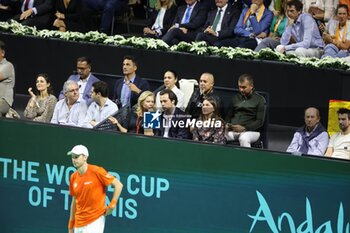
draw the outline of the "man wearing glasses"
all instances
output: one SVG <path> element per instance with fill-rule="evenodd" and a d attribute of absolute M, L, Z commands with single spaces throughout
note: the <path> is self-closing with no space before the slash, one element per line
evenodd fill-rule
<path fill-rule="evenodd" d="M 79 100 L 84 99 L 89 106 L 93 100 L 92 100 L 90 95 L 92 84 L 100 80 L 94 76 L 91 72 L 92 64 L 91 65 L 91 60 L 87 57 L 81 57 L 77 59 L 77 72 L 76 74 L 72 74 L 68 79 L 69 80 L 76 81 L 79 87 L 79 91 L 80 95 Z M 63 99 L 65 97 L 63 92 L 62 90 L 59 96 L 59 99 Z"/>
<path fill-rule="evenodd" d="M 56 105 L 54 111 L 53 116 L 51 120 L 51 123 L 57 124 L 74 126 L 81 127 L 83 125 L 87 110 L 87 105 L 84 99 L 80 99 L 79 88 L 78 84 L 75 81 L 69 80 L 64 83 L 63 90 L 65 98 L 60 100 Z"/>

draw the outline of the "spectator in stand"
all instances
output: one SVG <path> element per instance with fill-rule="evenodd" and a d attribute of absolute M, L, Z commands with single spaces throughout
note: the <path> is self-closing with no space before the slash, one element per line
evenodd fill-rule
<path fill-rule="evenodd" d="M 67 79 L 70 80 L 77 82 L 79 87 L 79 100 L 80 100 L 84 99 L 89 106 L 93 100 L 92 99 L 90 94 L 91 92 L 92 84 L 100 80 L 97 78 L 91 73 L 92 65 L 90 58 L 86 57 L 79 57 L 77 60 L 77 74 L 73 74 Z M 62 90 L 59 96 L 59 100 L 65 98 L 63 90 Z"/>
<path fill-rule="evenodd" d="M 157 0 L 155 7 L 150 17 L 148 26 L 143 29 L 143 31 L 144 35 L 149 37 L 156 38 L 161 38 L 169 29 L 175 17 L 177 9 L 177 7 L 174 0 Z"/>
<path fill-rule="evenodd" d="M 206 22 L 207 11 L 206 7 L 196 0 L 186 0 L 187 6 L 180 6 L 177 11 L 173 24 L 168 31 L 162 38 L 169 46 L 177 44 L 181 41 L 190 42 L 195 40 L 197 34 L 202 26 Z"/>
<path fill-rule="evenodd" d="M 14 16 L 13 19 L 19 22 L 24 25 L 33 26 L 34 26 L 38 29 L 44 29 L 51 28 L 51 27 L 53 20 L 54 5 L 54 1 L 50 0 L 21 0 L 20 3 L 21 7 L 20 8 L 20 14 Z"/>
<path fill-rule="evenodd" d="M 108 117 L 111 122 L 111 123 L 117 126 L 117 130 L 124 133 L 129 132 L 131 133 L 142 134 L 153 136 L 153 130 L 145 130 L 143 126 L 143 121 L 144 113 L 147 112 L 153 112 L 154 110 L 155 97 L 153 93 L 149 91 L 145 91 L 139 96 L 137 106 L 131 109 L 130 114 L 128 114 L 128 119 L 126 119 L 126 124 L 123 124 L 118 121 L 115 117 Z"/>
<path fill-rule="evenodd" d="M 55 19 L 53 25 L 58 30 L 63 32 L 68 31 L 77 31 L 81 32 L 84 30 L 80 21 L 81 15 L 80 10 L 81 12 L 81 0 L 56 0 L 56 8 Z"/>
<path fill-rule="evenodd" d="M 303 13 L 308 13 L 314 18 L 318 25 L 329 21 L 334 15 L 335 10 L 336 6 L 334 0 L 302 0 L 303 6 Z"/>
<path fill-rule="evenodd" d="M 136 59 L 132 56 L 126 55 L 123 60 L 123 70 L 124 78 L 117 80 L 115 84 L 114 91 L 114 95 L 113 99 L 117 104 L 119 108 L 129 105 L 131 107 L 136 104 L 139 96 L 143 91 L 149 90 L 149 83 L 136 75 L 137 63 Z"/>
<path fill-rule="evenodd" d="M 285 13 L 286 5 L 287 0 L 282 0 L 282 4 L 281 9 L 280 11 L 276 11 L 275 10 L 276 14 L 273 19 L 270 28 L 270 32 L 268 36 L 261 41 L 255 49 L 256 53 L 257 52 L 264 48 L 269 48 L 274 49 L 280 44 L 280 40 L 283 33 L 287 24 L 288 19 L 287 18 Z M 265 37 L 264 33 L 262 37 Z"/>
<path fill-rule="evenodd" d="M 320 122 L 320 117 L 319 110 L 315 108 L 311 107 L 305 110 L 305 125 L 297 130 L 295 133 L 291 143 L 287 149 L 287 153 L 288 152 L 295 154 L 305 154 L 323 156 L 327 148 L 329 140 L 329 136 L 325 128 Z"/>
<path fill-rule="evenodd" d="M 251 144 L 255 142 L 259 139 L 260 135 L 259 131 L 262 127 L 264 123 L 265 119 L 265 115 L 266 107 L 265 109 L 266 102 L 263 96 L 260 95 L 254 91 L 254 82 L 252 76 L 249 74 L 244 74 L 239 77 L 238 81 L 239 93 L 234 96 L 232 103 L 232 107 L 226 118 L 226 122 L 227 132 L 226 137 L 228 141 L 233 141 L 238 140 L 241 147 L 251 147 Z"/>
<path fill-rule="evenodd" d="M 176 107 L 177 101 L 177 97 L 170 89 L 166 89 L 160 92 L 160 100 L 162 107 L 163 111 L 160 117 L 160 128 L 155 130 L 155 135 L 164 137 L 168 138 L 189 139 L 190 135 L 189 129 L 186 124 L 186 122 L 188 119 L 185 114 L 182 110 Z"/>
<path fill-rule="evenodd" d="M 116 12 L 122 12 L 125 7 L 126 9 L 125 4 L 126 6 L 127 2 L 123 0 L 82 0 L 82 21 L 84 25 L 84 31 L 88 31 L 92 30 L 94 22 L 93 21 L 93 16 L 101 12 L 102 13 L 100 26 L 99 27 L 99 32 L 108 34 L 112 24 L 113 18 Z"/>
<path fill-rule="evenodd" d="M 214 78 L 213 74 L 206 72 L 201 75 L 199 82 L 199 88 L 196 88 L 192 94 L 192 95 L 189 101 L 186 109 L 186 113 L 191 115 L 193 119 L 194 118 L 196 119 L 199 117 L 202 110 L 202 105 L 204 98 L 211 97 L 215 98 L 218 106 L 220 115 L 221 115 L 221 108 L 222 106 L 220 97 L 214 92 Z"/>
<path fill-rule="evenodd" d="M 246 48 L 255 49 L 259 41 L 263 39 L 269 34 L 269 30 L 273 17 L 273 13 L 265 7 L 262 0 L 252 0 L 252 3 L 249 8 L 245 8 L 240 15 L 239 20 L 234 29 L 234 33 L 236 36 L 233 40 L 229 39 L 223 40 L 216 45 L 220 46 L 226 46 Z"/>
<path fill-rule="evenodd" d="M 47 74 L 37 74 L 36 84 L 37 94 L 34 94 L 32 86 L 28 90 L 31 97 L 26 107 L 24 112 L 24 116 L 28 119 L 35 121 L 41 122 L 48 123 L 50 122 L 53 115 L 54 109 L 57 102 L 57 98 L 53 95 L 51 83 Z"/>
<path fill-rule="evenodd" d="M 14 90 L 15 80 L 15 73 L 13 65 L 5 58 L 5 43 L 2 41 L 0 41 L 0 118 L 6 115 L 13 103 Z"/>
<path fill-rule="evenodd" d="M 225 39 L 234 37 L 234 34 L 232 32 L 232 28 L 234 28 L 237 23 L 238 19 L 239 19 L 240 11 L 236 4 L 230 5 L 227 0 L 215 0 L 216 8 L 210 11 L 208 14 L 207 20 L 202 29 L 202 31 L 197 34 L 196 39 L 198 41 L 205 41 L 208 45 L 213 45 L 219 41 Z"/>
<path fill-rule="evenodd" d="M 164 83 L 165 89 L 168 89 L 174 92 L 174 93 L 177 97 L 177 102 L 176 107 L 181 108 L 179 109 L 183 110 L 185 109 L 184 102 L 184 94 L 176 85 L 176 84 L 178 80 L 178 76 L 176 72 L 171 70 L 169 70 L 165 72 L 164 77 Z M 160 93 L 159 91 L 156 95 L 156 109 L 161 109 L 160 97 Z"/>
<path fill-rule="evenodd" d="M 99 123 L 118 111 L 118 106 L 112 101 L 108 98 L 108 84 L 103 81 L 99 81 L 92 84 L 91 96 L 93 100 L 89 107 L 85 118 L 84 127 L 88 128 L 92 128 L 94 127 Z"/>
<path fill-rule="evenodd" d="M 225 122 L 220 116 L 218 105 L 215 98 L 211 97 L 204 98 L 202 107 L 202 111 L 198 120 L 203 123 L 203 127 L 195 127 L 192 131 L 193 136 L 193 140 L 198 141 L 213 143 L 224 144 L 226 143 L 225 132 Z"/>
<path fill-rule="evenodd" d="M 284 32 L 281 37 L 280 44 L 276 48 L 277 51 L 281 53 L 292 54 L 302 57 L 321 57 L 323 45 L 323 41 L 321 36 L 317 25 L 315 21 L 310 14 L 306 13 L 302 13 L 302 9 L 303 5 L 299 0 L 292 0 L 287 3 L 287 9 L 288 23 Z"/>
<path fill-rule="evenodd" d="M 340 108 L 337 113 L 338 113 L 338 120 L 340 131 L 333 135 L 332 136 L 329 142 L 329 143 L 325 156 L 331 157 L 333 158 L 337 158 L 350 160 L 350 109 Z"/>
<path fill-rule="evenodd" d="M 79 86 L 75 81 L 69 80 L 64 83 L 63 90 L 65 97 L 66 98 L 62 99 L 56 104 L 51 122 L 51 123 L 63 125 L 68 125 L 73 126 L 82 127 L 84 122 L 87 110 L 87 105 L 85 100 L 79 98 Z"/>
<path fill-rule="evenodd" d="M 350 22 L 347 20 L 348 16 L 348 5 L 338 5 L 336 12 L 337 20 L 333 19 L 328 23 L 328 30 L 323 33 L 323 39 L 326 45 L 324 49 L 324 54 L 322 58 L 329 56 L 330 57 L 338 57 L 343 58 L 349 56 L 349 52 L 348 51 L 350 47 Z"/>
<path fill-rule="evenodd" d="M 14 0 L 0 0 L 0 21 L 6 21 L 10 19 L 16 15 L 19 9 L 20 5 L 20 1 Z"/>

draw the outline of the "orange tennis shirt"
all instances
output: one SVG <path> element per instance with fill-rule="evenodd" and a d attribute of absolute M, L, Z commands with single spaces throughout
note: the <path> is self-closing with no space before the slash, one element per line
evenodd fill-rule
<path fill-rule="evenodd" d="M 69 187 L 71 196 L 75 196 L 76 200 L 75 227 L 82 227 L 94 221 L 104 214 L 106 209 L 105 205 L 106 193 L 106 186 L 110 185 L 114 181 L 114 176 L 110 175 L 104 168 L 89 164 L 86 172 L 82 176 L 77 170 L 72 174 L 70 178 L 70 185 Z"/>

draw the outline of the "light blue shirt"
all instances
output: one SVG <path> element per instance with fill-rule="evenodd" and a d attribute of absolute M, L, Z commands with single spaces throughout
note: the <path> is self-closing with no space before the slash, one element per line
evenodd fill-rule
<path fill-rule="evenodd" d="M 92 102 L 87 111 L 83 127 L 88 128 L 93 128 L 93 127 L 90 123 L 90 121 L 94 120 L 97 124 L 102 121 L 104 120 L 113 114 L 118 111 L 118 106 L 108 98 L 104 106 L 102 107 L 99 106 L 96 102 Z"/>
<path fill-rule="evenodd" d="M 62 99 L 56 104 L 51 122 L 51 123 L 55 124 L 68 125 L 73 126 L 82 127 L 84 122 L 87 110 L 87 105 L 85 101 L 86 100 L 77 100 L 73 105 L 69 111 L 69 109 L 66 101 L 66 97 Z"/>
<path fill-rule="evenodd" d="M 130 105 L 131 90 L 130 89 L 128 84 L 130 84 L 124 80 L 126 79 L 124 79 L 122 88 L 121 93 L 121 100 L 120 100 L 122 104 L 122 106 L 129 105 Z M 129 82 L 131 83 L 135 83 L 134 82 L 136 75 L 132 78 L 131 78 Z"/>
<path fill-rule="evenodd" d="M 321 36 L 317 25 L 315 21 L 310 14 L 302 13 L 298 18 L 296 22 L 292 25 L 287 25 L 283 34 L 280 40 L 281 45 L 285 46 L 286 51 L 295 50 L 298 48 L 306 48 L 304 49 L 313 48 L 323 48 L 323 41 Z M 297 43 L 289 44 L 291 37 L 293 37 Z"/>

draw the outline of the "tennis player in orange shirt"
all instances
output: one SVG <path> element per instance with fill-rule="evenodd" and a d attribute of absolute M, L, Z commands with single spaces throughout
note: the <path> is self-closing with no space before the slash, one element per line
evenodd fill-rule
<path fill-rule="evenodd" d="M 113 176 L 107 172 L 104 168 L 89 164 L 87 162 L 89 155 L 88 149 L 82 145 L 76 145 L 72 150 L 67 153 L 68 156 L 71 156 L 73 165 L 77 170 L 71 175 L 69 188 L 72 199 L 68 229 L 68 233 L 103 233 L 105 222 L 105 216 L 111 214 L 116 205 L 122 190 L 123 186 L 121 182 Z M 106 186 L 112 185 L 114 188 L 113 196 L 109 205 L 105 207 L 106 193 Z"/>

